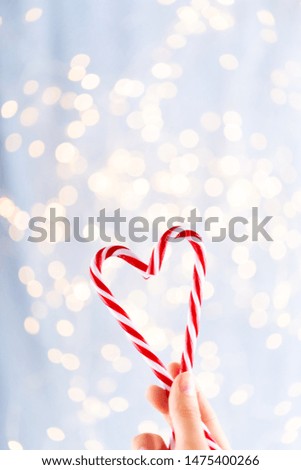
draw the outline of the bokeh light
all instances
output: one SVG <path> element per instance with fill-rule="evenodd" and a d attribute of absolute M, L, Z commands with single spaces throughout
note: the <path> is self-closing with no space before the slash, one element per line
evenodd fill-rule
<path fill-rule="evenodd" d="M 234 0 L 156 0 L 143 9 L 138 1 L 120 3 L 117 9 L 113 2 L 92 2 L 83 9 L 58 1 L 55 9 L 29 0 L 20 9 L 15 2 L 3 2 L 1 14 L 1 130 L 2 150 L 0 176 L 1 318 L 2 395 L 0 437 L 1 449 L 126 449 L 136 432 L 159 432 L 168 440 L 167 426 L 144 399 L 145 390 L 152 382 L 158 383 L 97 296 L 89 280 L 89 262 L 96 251 L 109 243 L 99 236 L 123 245 L 113 228 L 113 211 L 118 208 L 127 220 L 119 225 L 126 244 L 147 261 L 157 235 L 166 230 L 166 222 L 153 223 L 158 217 L 186 217 L 195 209 L 199 220 L 195 227 L 202 235 L 207 252 L 207 277 L 203 289 L 203 305 L 199 341 L 196 349 L 195 374 L 204 394 L 210 399 L 234 448 L 299 449 L 301 444 L 300 317 L 300 216 L 301 210 L 300 165 L 301 56 L 298 48 L 301 11 L 297 1 L 288 8 L 285 2 L 245 2 L 244 8 Z M 181 357 L 192 276 L 193 256 L 187 245 L 169 246 L 160 277 L 146 281 L 122 262 L 108 261 L 105 274 L 107 282 L 152 348 L 166 364 Z M 133 242 L 127 231 L 130 217 L 145 217 L 151 227 L 145 242 Z M 236 216 L 247 218 L 248 224 L 237 223 L 235 234 L 247 233 L 249 239 L 239 242 L 229 238 L 229 221 Z M 273 216 L 265 228 L 274 240 L 251 240 L 265 216 Z M 50 241 L 50 209 L 56 209 L 56 241 Z M 95 241 L 78 241 L 72 236 L 77 222 L 78 237 L 87 237 L 94 229 Z M 109 218 L 105 228 L 96 218 L 104 207 Z M 32 243 L 27 237 L 41 233 L 48 231 L 44 241 Z M 36 222 L 36 233 L 27 228 L 32 217 L 45 217 Z M 71 222 L 71 241 L 64 241 L 67 220 Z M 220 243 L 213 239 L 226 227 L 228 235 Z M 251 221 L 252 207 L 258 207 L 258 221 Z M 205 218 L 220 218 L 205 230 Z"/>

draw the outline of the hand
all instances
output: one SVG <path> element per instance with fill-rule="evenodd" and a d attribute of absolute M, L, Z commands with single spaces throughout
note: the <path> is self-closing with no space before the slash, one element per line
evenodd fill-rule
<path fill-rule="evenodd" d="M 193 375 L 189 372 L 179 373 L 180 369 L 180 364 L 176 363 L 171 363 L 168 368 L 170 373 L 174 379 L 170 392 L 169 397 L 165 389 L 155 385 L 148 388 L 147 396 L 152 405 L 163 415 L 168 423 L 173 429 L 175 433 L 175 449 L 190 450 L 209 449 L 205 435 L 201 425 L 201 419 L 209 429 L 211 434 L 214 439 L 222 449 L 229 449 L 230 445 L 219 423 L 216 415 L 209 403 L 196 384 Z M 134 438 L 132 443 L 133 449 L 160 450 L 167 450 L 167 447 L 161 436 L 155 434 L 145 433 L 139 435 Z"/>

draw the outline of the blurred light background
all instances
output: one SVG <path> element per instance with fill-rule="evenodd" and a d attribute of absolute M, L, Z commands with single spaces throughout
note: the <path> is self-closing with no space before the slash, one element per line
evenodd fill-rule
<path fill-rule="evenodd" d="M 35 215 L 48 217 L 51 206 L 61 215 L 80 218 L 81 234 L 88 233 L 88 217 L 96 217 L 103 207 L 111 216 L 117 207 L 125 217 L 144 216 L 150 221 L 159 216 L 187 215 L 194 206 L 202 216 L 220 216 L 223 225 L 234 215 L 250 218 L 252 206 L 258 206 L 260 217 L 274 216 L 267 228 L 275 241 L 214 242 L 199 224 L 208 252 L 208 272 L 195 370 L 204 393 L 209 397 L 235 449 L 296 449 L 301 447 L 301 412 L 300 217 L 301 9 L 300 0 L 88 0 L 2 0 L 0 4 L 1 24 L 1 114 L 0 221 L 1 227 L 0 278 L 1 302 L 0 333 L 1 414 L 0 441 L 1 449 L 129 449 L 132 436 L 142 431 L 159 432 L 167 437 L 169 432 L 162 418 L 147 403 L 143 393 L 156 379 L 95 294 L 89 280 L 88 270 L 91 257 L 104 244 L 98 239 L 91 243 L 63 242 L 63 230 L 57 242 L 29 243 L 28 220 Z M 186 244 L 174 247 L 159 278 L 146 282 L 123 263 L 108 263 L 106 279 L 164 362 L 180 358 L 191 275 L 192 254 Z M 127 239 L 127 244 L 146 260 L 153 246 L 151 238 L 140 244 Z"/>

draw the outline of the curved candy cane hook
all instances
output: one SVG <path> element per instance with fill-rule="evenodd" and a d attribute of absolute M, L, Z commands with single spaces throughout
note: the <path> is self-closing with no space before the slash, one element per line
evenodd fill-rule
<path fill-rule="evenodd" d="M 205 249 L 201 238 L 196 232 L 178 227 L 173 227 L 165 232 L 152 252 L 148 265 L 139 259 L 132 251 L 125 247 L 118 245 L 103 248 L 97 252 L 90 265 L 90 271 L 91 277 L 96 289 L 97 293 L 124 330 L 129 338 L 148 364 L 154 373 L 163 384 L 166 390 L 170 390 L 173 380 L 165 366 L 151 348 L 143 336 L 135 328 L 129 316 L 116 300 L 109 288 L 107 287 L 102 278 L 102 267 L 105 260 L 113 256 L 120 258 L 140 271 L 146 279 L 157 274 L 161 268 L 168 242 L 175 240 L 186 239 L 192 247 L 195 253 L 195 261 L 193 271 L 193 283 L 190 294 L 189 301 L 189 309 L 185 334 L 185 344 L 181 359 L 181 372 L 191 370 L 193 366 L 196 342 L 199 331 L 199 327 L 202 301 L 202 288 L 204 284 L 206 269 Z M 219 447 L 212 437 L 207 427 L 202 423 L 207 441 L 210 449 L 219 449 Z M 173 448 L 174 435 L 169 447 Z"/>

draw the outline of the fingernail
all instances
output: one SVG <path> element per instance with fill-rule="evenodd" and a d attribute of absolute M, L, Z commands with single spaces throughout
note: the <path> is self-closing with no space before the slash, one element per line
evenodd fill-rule
<path fill-rule="evenodd" d="M 191 373 L 189 372 L 185 372 L 180 375 L 179 384 L 179 388 L 181 392 L 187 395 L 191 395 L 189 396 L 195 395 L 195 386 L 194 379 Z"/>

